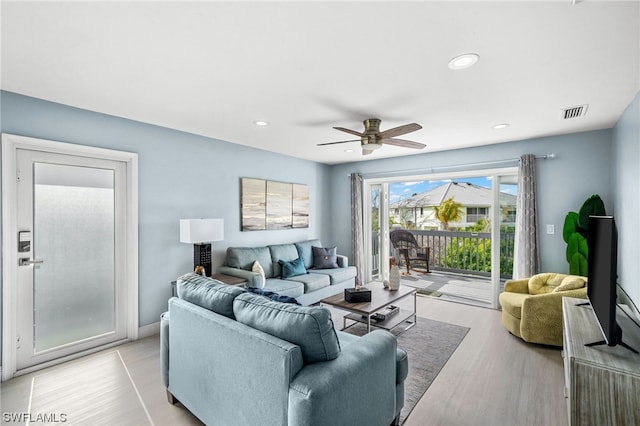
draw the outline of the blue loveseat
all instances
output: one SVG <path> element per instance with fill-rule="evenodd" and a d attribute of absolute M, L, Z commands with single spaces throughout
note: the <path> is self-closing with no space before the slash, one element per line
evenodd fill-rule
<path fill-rule="evenodd" d="M 329 310 L 318 306 L 301 306 L 273 301 L 240 288 L 226 285 L 209 278 L 188 274 L 177 280 L 178 297 L 169 299 L 169 312 L 164 314 L 161 323 L 161 360 L 163 380 L 171 403 L 180 402 L 207 425 L 232 425 L 351 426 L 355 425 L 384 426 L 396 423 L 404 401 L 404 383 L 408 370 L 407 354 L 396 346 L 396 338 L 382 329 L 360 337 L 334 330 Z"/>
<path fill-rule="evenodd" d="M 345 288 L 355 287 L 356 268 L 348 265 L 348 260 L 346 256 L 337 255 L 337 268 L 325 269 L 314 268 L 313 247 L 322 247 L 321 241 L 317 239 L 302 242 L 255 247 L 231 247 L 227 249 L 225 265 L 217 269 L 219 273 L 225 274 L 242 278 L 248 281 L 247 286 L 261 288 L 261 274 L 252 271 L 252 267 L 255 261 L 259 262 L 265 273 L 266 283 L 264 290 L 295 298 L 302 305 L 309 305 L 317 303 L 322 299 L 343 292 Z M 301 258 L 306 272 L 306 274 L 283 278 L 280 261 L 289 262 Z"/>

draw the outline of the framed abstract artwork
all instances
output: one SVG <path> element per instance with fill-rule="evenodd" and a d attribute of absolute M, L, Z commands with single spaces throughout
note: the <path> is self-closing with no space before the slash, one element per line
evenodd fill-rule
<path fill-rule="evenodd" d="M 241 178 L 241 231 L 268 230 L 283 230 L 297 228 L 307 228 L 309 224 L 309 193 L 307 185 L 264 180 L 252 178 Z"/>
<path fill-rule="evenodd" d="M 299 184 L 292 184 L 292 228 L 309 228 L 309 193 L 307 185 Z"/>
<path fill-rule="evenodd" d="M 261 179 L 241 178 L 241 230 L 245 231 L 266 230 L 266 181 Z"/>

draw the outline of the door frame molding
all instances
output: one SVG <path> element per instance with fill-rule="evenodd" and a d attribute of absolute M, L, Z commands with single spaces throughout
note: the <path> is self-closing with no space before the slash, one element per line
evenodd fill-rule
<path fill-rule="evenodd" d="M 137 340 L 139 319 L 138 308 L 139 287 L 138 276 L 138 154 L 134 153 L 74 144 L 3 133 L 2 138 L 2 305 L 2 382 L 16 376 L 17 371 L 16 348 L 17 318 L 16 311 L 17 301 L 16 282 L 18 261 L 17 250 L 17 238 L 13 233 L 17 223 L 16 201 L 17 197 L 16 165 L 17 149 L 24 149 L 76 156 L 97 158 L 123 162 L 126 166 L 127 179 L 126 186 L 126 200 L 127 204 L 126 219 L 126 269 L 128 311 L 127 316 L 127 340 Z M 96 349 L 77 353 L 72 357 L 79 357 Z M 34 370 L 30 368 L 23 371 L 26 372 Z"/>

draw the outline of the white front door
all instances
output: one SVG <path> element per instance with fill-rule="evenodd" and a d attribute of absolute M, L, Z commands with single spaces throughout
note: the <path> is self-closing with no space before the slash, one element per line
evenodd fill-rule
<path fill-rule="evenodd" d="M 105 346 L 136 338 L 138 332 L 137 227 L 137 154 L 3 134 L 2 139 L 2 366 L 2 379 L 6 380 L 18 374 L 40 368 L 97 350 Z"/>
<path fill-rule="evenodd" d="M 22 149 L 17 149 L 17 234 L 18 242 L 17 301 L 17 329 L 16 364 L 18 370 L 127 337 L 127 306 L 124 253 L 126 205 L 125 188 L 125 164 L 121 162 Z"/>

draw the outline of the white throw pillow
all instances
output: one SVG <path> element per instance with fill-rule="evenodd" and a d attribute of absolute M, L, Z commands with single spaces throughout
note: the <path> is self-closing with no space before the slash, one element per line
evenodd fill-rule
<path fill-rule="evenodd" d="M 257 260 L 253 263 L 252 270 L 253 272 L 258 273 L 260 274 L 261 278 L 260 288 L 265 288 L 266 283 L 266 279 L 264 270 L 258 261 Z"/>

